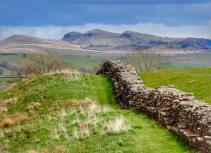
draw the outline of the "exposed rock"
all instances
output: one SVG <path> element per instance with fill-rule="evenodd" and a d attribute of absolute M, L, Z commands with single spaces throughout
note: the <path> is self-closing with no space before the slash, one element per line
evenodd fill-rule
<path fill-rule="evenodd" d="M 65 34 L 62 40 L 69 41 L 70 41 L 70 42 L 80 38 L 82 34 L 78 32 L 70 32 L 66 34 Z"/>
<path fill-rule="evenodd" d="M 111 80 L 113 84 L 119 104 L 124 108 L 132 108 L 144 112 L 150 116 L 154 118 L 164 126 L 170 131 L 173 132 L 180 137 L 182 141 L 191 147 L 199 149 L 203 153 L 211 153 L 211 105 L 197 101 L 192 94 L 183 92 L 177 89 L 172 86 L 164 86 L 156 89 L 152 89 L 145 86 L 142 81 L 138 77 L 134 67 L 130 65 L 123 63 L 119 61 L 106 61 L 98 72 L 98 74 L 104 74 L 108 76 Z"/>

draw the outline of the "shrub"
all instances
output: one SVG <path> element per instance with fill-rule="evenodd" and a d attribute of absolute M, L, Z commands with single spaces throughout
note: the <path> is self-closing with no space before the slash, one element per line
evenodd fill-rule
<path fill-rule="evenodd" d="M 147 71 L 153 71 L 161 69 L 169 66 L 169 63 L 166 57 L 159 54 L 156 54 L 151 51 L 145 52 L 147 51 L 139 51 L 137 52 L 136 52 L 129 54 L 127 60 L 130 64 L 134 65 L 136 69 L 138 72 Z"/>
<path fill-rule="evenodd" d="M 54 55 L 46 54 L 36 53 L 38 54 L 32 54 L 28 55 L 25 59 L 22 60 L 18 67 L 15 68 L 15 72 L 16 72 L 18 76 L 26 76 L 34 74 L 38 74 L 49 73 L 49 72 L 61 70 L 65 68 L 66 67 L 64 63 L 61 62 L 59 58 Z"/>

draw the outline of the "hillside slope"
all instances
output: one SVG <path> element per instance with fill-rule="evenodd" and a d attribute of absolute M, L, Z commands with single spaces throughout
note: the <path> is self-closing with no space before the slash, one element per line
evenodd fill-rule
<path fill-rule="evenodd" d="M 87 74 L 70 73 L 68 74 L 62 74 L 46 75 L 28 78 L 11 87 L 7 92 L 0 94 L 0 101 L 1 111 L 0 134 L 0 149 L 4 151 L 8 151 L 12 153 L 50 152 L 91 153 L 121 152 L 128 153 L 173 153 L 194 153 L 195 151 L 189 149 L 178 141 L 178 139 L 149 118 L 142 114 L 132 111 L 120 109 L 115 101 L 111 84 L 106 77 Z"/>

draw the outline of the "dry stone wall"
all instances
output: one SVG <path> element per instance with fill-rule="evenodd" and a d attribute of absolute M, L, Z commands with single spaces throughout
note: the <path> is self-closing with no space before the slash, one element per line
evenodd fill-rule
<path fill-rule="evenodd" d="M 142 81 L 138 77 L 134 67 L 130 65 L 123 63 L 119 61 L 106 61 L 98 72 L 98 74 L 104 74 L 109 77 L 113 84 L 117 99 L 120 105 L 124 108 L 132 108 L 145 113 L 154 118 L 170 131 L 174 133 L 179 136 L 182 141 L 191 147 L 199 149 L 203 153 L 211 153 L 211 105 L 197 101 L 192 94 L 183 92 L 177 89 L 172 86 L 164 86 L 156 89 L 152 89 L 145 86 Z"/>

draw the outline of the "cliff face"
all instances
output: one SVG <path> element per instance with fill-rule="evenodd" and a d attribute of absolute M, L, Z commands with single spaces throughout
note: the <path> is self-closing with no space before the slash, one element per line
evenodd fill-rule
<path fill-rule="evenodd" d="M 169 130 L 169 131 L 173 132 L 179 136 L 183 142 L 187 144 L 191 147 L 199 149 L 203 153 L 211 153 L 211 105 L 197 101 L 192 94 L 183 92 L 177 89 L 172 86 L 164 86 L 156 89 L 152 89 L 147 87 L 143 84 L 143 81 L 138 78 L 134 67 L 130 66 L 132 65 L 125 64 L 119 61 L 106 61 L 98 72 L 98 74 L 106 74 L 111 80 L 113 84 L 119 104 L 124 108 L 132 108 L 144 112 L 150 116 L 154 118 Z"/>

